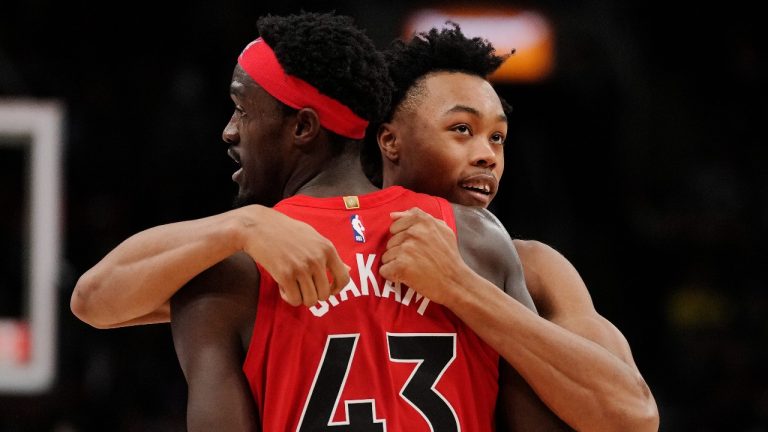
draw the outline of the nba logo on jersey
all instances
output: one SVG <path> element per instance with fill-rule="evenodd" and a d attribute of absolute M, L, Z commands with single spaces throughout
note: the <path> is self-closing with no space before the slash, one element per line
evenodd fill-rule
<path fill-rule="evenodd" d="M 355 241 L 359 243 L 365 243 L 365 237 L 364 233 L 365 229 L 359 217 L 360 216 L 356 214 L 351 216 L 351 223 L 353 230 L 353 236 Z"/>

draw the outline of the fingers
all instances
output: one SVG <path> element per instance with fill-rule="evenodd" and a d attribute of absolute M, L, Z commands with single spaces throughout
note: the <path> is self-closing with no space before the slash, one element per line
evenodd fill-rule
<path fill-rule="evenodd" d="M 393 275 L 392 267 L 394 266 L 387 264 L 382 264 L 379 268 L 379 274 L 386 280 L 394 281 L 394 278 L 390 277 Z"/>
<path fill-rule="evenodd" d="M 379 274 L 385 279 L 396 283 L 403 282 L 401 275 L 401 271 L 400 264 L 397 260 L 393 260 L 385 264 L 382 264 L 379 268 Z"/>
<path fill-rule="evenodd" d="M 289 280 L 279 284 L 279 290 L 281 298 L 287 303 L 293 306 L 298 306 L 302 304 L 302 297 L 300 289 L 295 279 Z"/>
<path fill-rule="evenodd" d="M 331 249 L 332 253 L 330 260 L 327 264 L 318 264 L 313 266 L 314 271 L 310 272 L 303 269 L 285 278 L 286 282 L 279 282 L 281 298 L 289 304 L 293 306 L 303 305 L 309 307 L 314 306 L 320 300 L 326 301 L 331 295 L 338 294 L 349 282 L 350 278 L 349 273 L 350 267 L 343 263 L 337 254 L 335 249 Z M 331 277 L 333 282 L 328 281 Z"/>
<path fill-rule="evenodd" d="M 326 266 L 331 273 L 333 281 L 330 287 L 330 294 L 333 295 L 337 294 L 349 283 L 350 279 L 349 273 L 350 267 L 345 264 L 340 258 L 335 248 L 331 252 L 328 262 Z"/>
<path fill-rule="evenodd" d="M 395 260 L 398 255 L 402 253 L 402 246 L 398 245 L 393 247 L 388 247 L 388 248 L 381 257 L 381 264 L 383 265 Z"/>
<path fill-rule="evenodd" d="M 415 207 L 404 212 L 395 212 L 389 213 L 393 220 L 393 222 L 390 227 L 390 231 L 392 234 L 396 234 L 412 228 L 420 224 L 438 223 L 443 226 L 447 227 L 445 221 L 436 218 L 418 208 Z"/>
<path fill-rule="evenodd" d="M 381 264 L 379 268 L 379 273 L 385 280 L 389 280 L 395 282 L 408 284 L 408 280 L 413 276 L 414 266 L 408 246 L 396 246 L 385 251 L 381 258 Z"/>
<path fill-rule="evenodd" d="M 325 268 L 318 268 L 312 275 L 312 281 L 314 285 L 316 292 L 318 300 L 326 300 L 330 294 L 330 285 L 327 273 Z"/>
<path fill-rule="evenodd" d="M 307 273 L 302 273 L 297 278 L 302 298 L 301 302 L 305 306 L 310 307 L 316 304 L 318 300 L 318 295 L 312 275 Z"/>
<path fill-rule="evenodd" d="M 392 219 L 396 220 L 404 217 L 417 215 L 422 214 L 427 214 L 421 210 L 421 209 L 417 207 L 413 207 L 409 209 L 404 211 L 391 212 L 390 215 Z"/>
<path fill-rule="evenodd" d="M 429 235 L 429 231 L 425 230 L 426 227 L 422 224 L 429 221 L 424 219 L 421 215 L 409 215 L 394 221 L 390 229 L 392 236 L 387 243 L 387 248 L 389 249 L 401 245 L 410 238 L 415 238 L 427 236 Z"/>
<path fill-rule="evenodd" d="M 392 212 L 390 215 L 394 221 L 390 227 L 390 232 L 393 234 L 403 231 L 419 221 L 424 216 L 428 215 L 421 210 L 415 207 L 403 212 Z"/>

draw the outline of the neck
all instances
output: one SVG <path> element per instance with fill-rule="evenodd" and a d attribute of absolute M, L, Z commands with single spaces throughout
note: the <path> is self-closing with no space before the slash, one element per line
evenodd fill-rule
<path fill-rule="evenodd" d="M 396 180 L 397 180 L 397 172 L 393 164 L 389 161 L 382 154 L 382 187 L 384 188 L 399 184 Z"/>
<path fill-rule="evenodd" d="M 364 174 L 360 160 L 358 143 L 346 145 L 340 154 L 328 157 L 319 164 L 315 164 L 316 169 L 298 170 L 311 174 L 302 176 L 287 184 L 285 196 L 300 194 L 323 198 L 346 195 L 360 195 L 376 191 L 376 187 L 372 185 Z"/>

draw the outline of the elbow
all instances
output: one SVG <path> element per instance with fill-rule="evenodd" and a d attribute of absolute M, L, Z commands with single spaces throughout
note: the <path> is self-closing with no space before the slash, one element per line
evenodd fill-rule
<path fill-rule="evenodd" d="M 102 329 L 109 327 L 109 323 L 103 321 L 99 314 L 99 308 L 94 306 L 94 297 L 93 293 L 98 290 L 98 285 L 90 271 L 84 274 L 78 279 L 70 300 L 70 309 L 75 316 L 83 322 L 90 325 L 95 328 Z"/>
<path fill-rule="evenodd" d="M 73 291 L 70 301 L 70 309 L 75 316 L 82 321 L 87 322 L 89 321 L 89 315 L 88 300 L 89 294 L 92 290 L 92 283 L 87 273 L 79 278 Z"/>
<path fill-rule="evenodd" d="M 660 419 L 657 404 L 648 385 L 638 371 L 636 378 L 639 389 L 638 400 L 636 404 L 634 419 L 636 426 L 635 430 L 643 432 L 658 432 L 660 425 Z"/>
<path fill-rule="evenodd" d="M 618 428 L 613 429 L 617 431 L 656 432 L 659 432 L 660 422 L 658 411 L 655 402 L 653 401 L 642 407 L 638 407 L 630 413 L 623 413 L 623 418 Z"/>
<path fill-rule="evenodd" d="M 655 403 L 653 403 L 652 413 L 649 412 L 649 415 L 643 419 L 643 423 L 641 425 L 642 429 L 637 429 L 640 430 L 652 432 L 658 432 L 660 427 L 660 420 L 658 410 Z"/>
<path fill-rule="evenodd" d="M 656 402 L 647 385 L 641 378 L 640 392 L 636 396 L 633 401 L 629 401 L 625 400 L 620 406 L 616 406 L 614 413 L 614 417 L 617 421 L 612 422 L 616 427 L 611 429 L 617 431 L 658 432 L 660 425 L 660 421 L 658 409 Z"/>
<path fill-rule="evenodd" d="M 658 432 L 660 425 L 660 419 L 657 404 L 650 390 L 644 381 L 641 378 L 642 391 L 642 395 L 636 407 L 633 422 L 635 426 L 630 430 L 634 430 L 642 432 Z"/>
<path fill-rule="evenodd" d="M 658 412 L 655 401 L 642 407 L 638 406 L 632 407 L 626 406 L 618 407 L 610 412 L 604 412 L 602 418 L 595 423 L 578 426 L 574 424 L 573 426 L 578 430 L 601 432 L 624 432 L 628 431 L 637 432 L 658 432 L 660 424 Z"/>

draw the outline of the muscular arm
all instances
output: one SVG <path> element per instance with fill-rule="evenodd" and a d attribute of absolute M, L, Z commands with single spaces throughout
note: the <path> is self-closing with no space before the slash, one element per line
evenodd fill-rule
<path fill-rule="evenodd" d="M 526 286 L 522 264 L 517 252 L 504 228 L 493 215 L 485 210 L 455 206 L 457 218 L 458 244 L 461 256 L 468 267 L 488 282 L 493 281 L 494 287 L 487 285 L 488 289 L 498 290 L 496 286 L 503 288 L 504 292 L 527 308 L 537 312 L 536 303 Z M 551 411 L 536 394 L 531 387 L 507 361 L 501 360 L 499 368 L 499 398 L 497 408 L 497 426 L 499 430 L 514 431 L 569 431 L 573 430 Z M 504 235 L 499 235 L 502 230 Z"/>
<path fill-rule="evenodd" d="M 244 251 L 268 270 L 284 289 L 281 293 L 289 304 L 296 305 L 303 303 L 310 305 L 336 291 L 348 281 L 348 272 L 331 243 L 306 224 L 292 219 L 272 209 L 253 205 L 206 218 L 159 226 L 141 232 L 124 241 L 79 279 L 71 298 L 71 309 L 77 317 L 97 328 L 106 328 L 169 321 L 168 301 L 179 288 L 206 269 L 239 251 Z M 317 281 L 317 286 L 307 284 L 298 287 L 297 280 Z M 326 268 L 334 275 L 334 284 L 327 284 Z"/>
<path fill-rule="evenodd" d="M 592 424 L 599 421 L 631 424 L 632 419 L 647 419 L 647 430 L 658 430 L 658 412 L 654 398 L 636 366 L 627 340 L 612 323 L 597 313 L 586 286 L 576 270 L 568 260 L 552 248 L 539 242 L 515 240 L 514 243 L 524 268 L 526 284 L 543 318 L 581 337 L 573 337 L 574 341 L 588 341 L 581 344 L 581 350 L 574 352 L 573 360 L 579 362 L 572 379 L 576 380 L 581 376 L 583 392 L 602 405 L 605 419 L 595 415 Z M 583 368 L 590 362 L 596 362 L 600 366 L 596 374 L 589 368 Z M 548 356 L 545 350 L 541 355 Z"/>
<path fill-rule="evenodd" d="M 631 367 L 636 368 L 628 342 L 616 327 L 596 311 L 586 286 L 575 268 L 564 256 L 545 244 L 535 241 L 514 240 L 515 248 L 518 252 L 525 271 L 525 281 L 541 317 L 596 343 L 616 356 Z"/>
<path fill-rule="evenodd" d="M 498 289 L 500 275 L 487 266 L 505 265 L 502 256 L 515 253 L 509 237 L 487 212 L 457 208 L 456 215 L 462 255 L 474 265 L 480 274 L 464 262 L 447 241 L 435 241 L 436 236 L 444 239 L 453 234 L 423 216 L 406 228 L 407 233 L 394 243 L 401 242 L 387 252 L 396 256 L 390 277 L 396 277 L 432 300 L 447 306 L 503 357 L 531 386 L 544 403 L 574 429 L 588 431 L 649 431 L 658 429 L 658 416 L 653 398 L 636 368 L 599 344 L 542 318 L 518 301 Z M 438 287 L 459 287 L 434 291 Z M 435 274 L 446 280 L 434 281 Z M 443 254 L 433 253 L 441 247 Z M 431 282 L 422 274 L 432 276 Z"/>
<path fill-rule="evenodd" d="M 247 255 L 237 254 L 214 266 L 195 278 L 174 296 L 171 302 L 173 317 L 171 325 L 174 342 L 178 358 L 188 384 L 187 426 L 189 431 L 257 431 L 257 411 L 242 369 L 246 349 L 252 331 L 258 296 L 259 274 L 251 259 Z"/>

